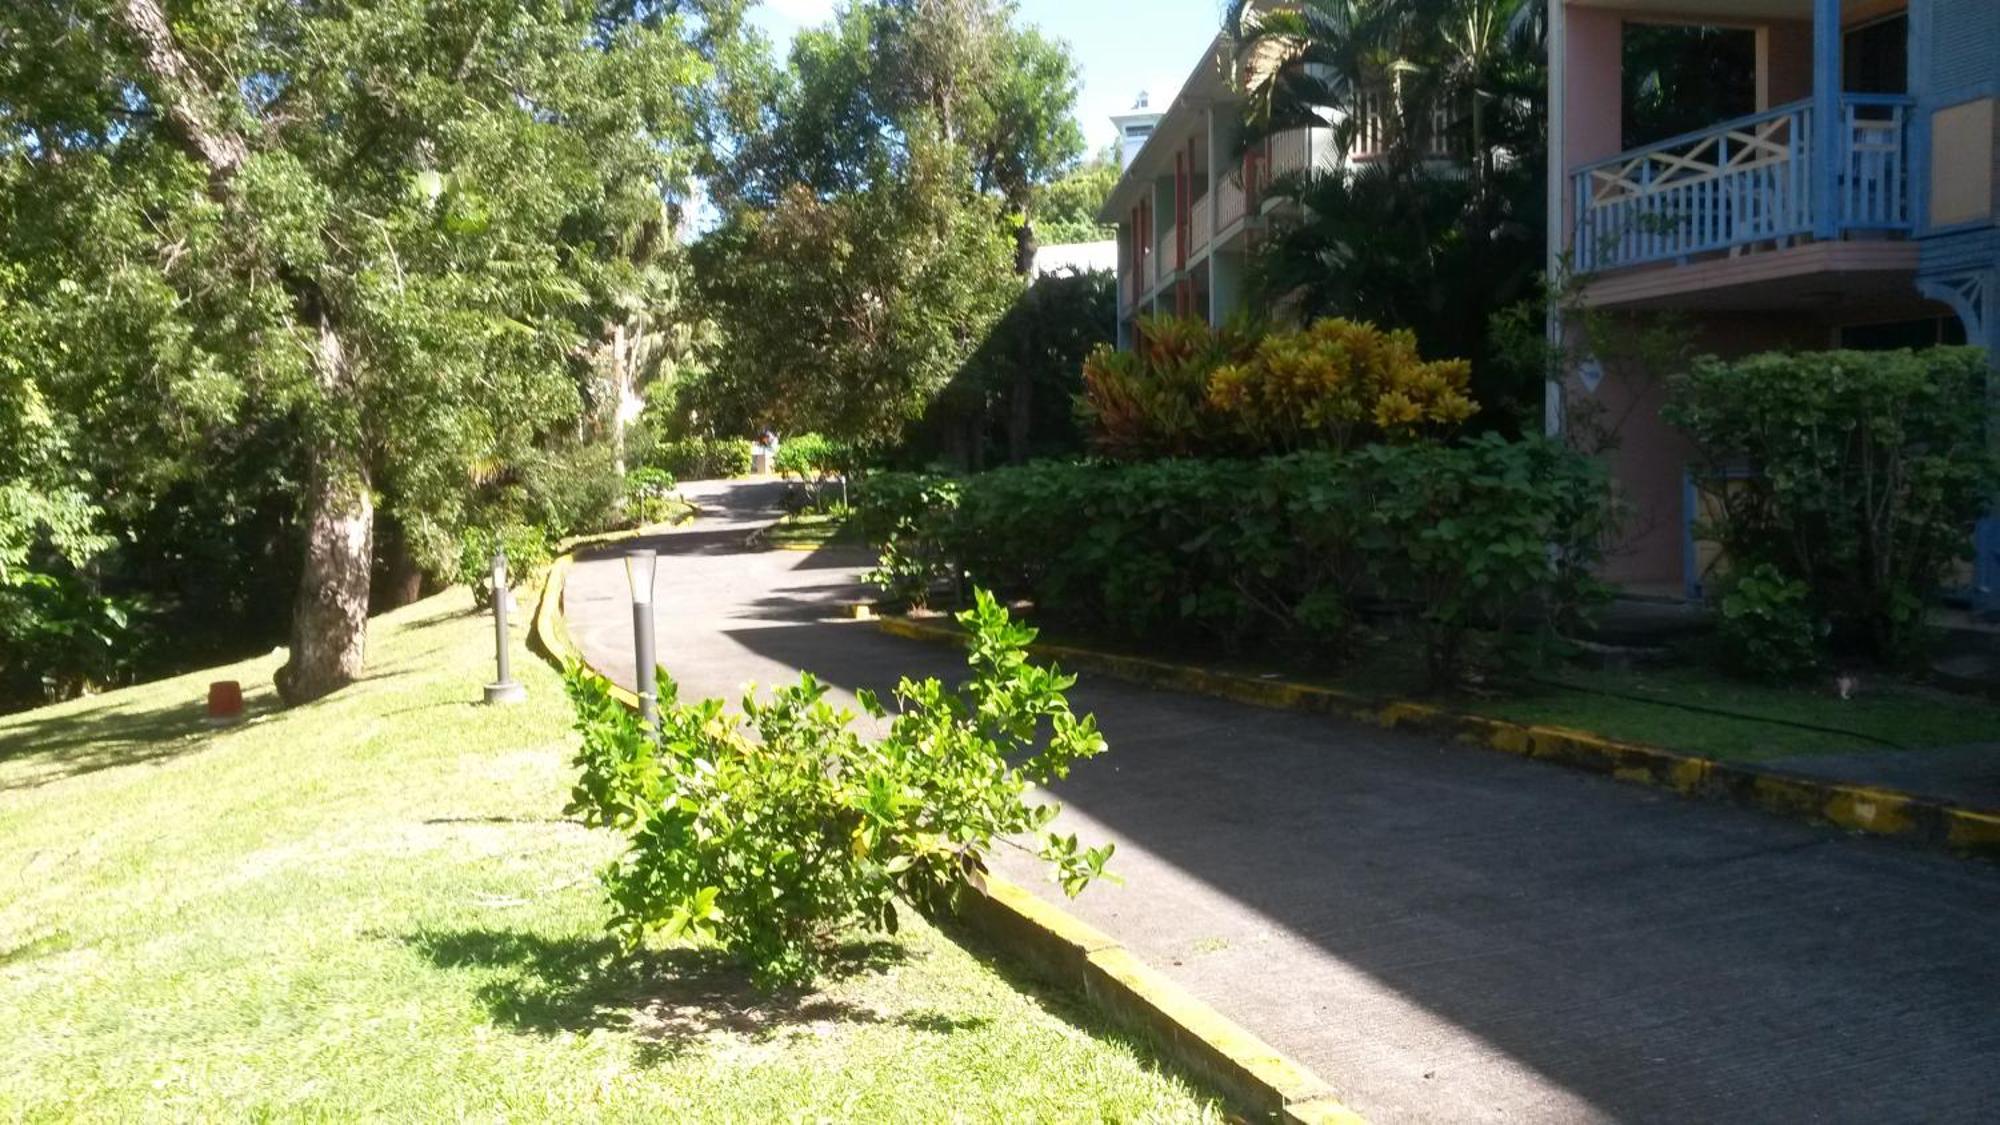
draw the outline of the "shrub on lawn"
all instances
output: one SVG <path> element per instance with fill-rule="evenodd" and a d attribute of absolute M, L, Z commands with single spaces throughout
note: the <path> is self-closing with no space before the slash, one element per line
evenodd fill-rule
<path fill-rule="evenodd" d="M 667 522 L 674 515 L 676 481 L 673 475 L 665 470 L 649 466 L 630 470 L 626 478 L 629 521 L 639 526 Z"/>
<path fill-rule="evenodd" d="M 540 525 L 511 523 L 495 528 L 471 527 L 462 536 L 456 581 L 472 588 L 477 608 L 484 609 L 492 606 L 491 563 L 496 546 L 505 548 L 509 581 L 516 587 L 536 581 L 554 560 L 553 538 L 548 530 Z"/>
<path fill-rule="evenodd" d="M 1924 608 L 1954 563 L 1969 551 L 1972 529 L 1995 485 L 1995 462 L 1986 442 L 1985 355 L 1976 349 L 1940 348 L 1918 352 L 1765 354 L 1731 362 L 1708 359 L 1674 383 L 1667 416 L 1691 436 L 1702 453 L 1697 479 L 1707 481 L 1719 520 L 1698 530 L 1720 542 L 1732 566 L 1749 573 L 1763 566 L 1806 587 L 1812 612 L 1829 623 L 1834 647 L 1894 662 L 1909 658 L 1919 646 Z"/>
<path fill-rule="evenodd" d="M 1761 564 L 1735 577 L 1720 600 L 1718 633 L 1724 665 L 1737 674 L 1758 680 L 1781 681 L 1803 677 L 1820 666 L 1827 628 L 1813 609 L 1811 589 L 1803 582 L 1788 577 L 1771 564 Z"/>
<path fill-rule="evenodd" d="M 781 441 L 773 469 L 793 484 L 792 498 L 801 508 L 817 511 L 831 510 L 841 502 L 846 489 L 827 490 L 828 483 L 845 480 L 861 463 L 860 449 L 852 444 L 815 433 L 804 433 Z"/>
<path fill-rule="evenodd" d="M 1385 332 L 1369 324 L 1343 319 L 1322 319 L 1302 329 L 1255 332 L 1237 326 L 1212 329 L 1199 319 L 1142 319 L 1135 348 L 1122 352 L 1100 347 L 1086 363 L 1080 410 L 1098 451 L 1124 461 L 1187 456 L 1272 454 L 1309 449 L 1345 450 L 1367 440 L 1446 436 L 1476 410 L 1467 392 L 1471 366 L 1465 360 L 1423 361 L 1410 331 Z"/>
<path fill-rule="evenodd" d="M 1026 800 L 1027 788 L 1065 777 L 1073 763 L 1106 749 L 1092 716 L 1076 717 L 1064 696 L 1074 679 L 1027 661 L 1023 651 L 1034 635 L 983 592 L 960 620 L 969 631 L 971 679 L 954 691 L 933 680 L 900 682 L 888 734 L 872 742 L 852 731 L 853 716 L 825 703 L 826 687 L 809 675 L 766 700 L 745 699 L 741 717 L 727 712 L 720 700 L 682 704 L 671 681 L 661 678 L 661 730 L 657 736 L 612 699 L 602 678 L 573 668 L 568 681 L 582 734 L 581 775 L 569 811 L 628 834 L 629 850 L 605 874 L 615 930 L 634 943 L 646 932 L 715 941 L 768 984 L 809 982 L 833 941 L 852 927 L 897 930 L 897 899 L 928 905 L 959 890 L 999 837 L 1044 830 L 1057 810 Z M 1087 849 L 1049 832 L 1039 850 L 1072 896 L 1102 872 L 1112 846 Z M 862 706 L 877 720 L 892 715 L 874 696 L 862 693 Z"/>
<path fill-rule="evenodd" d="M 958 479 L 888 474 L 871 477 L 858 502 L 863 531 L 883 554 L 873 580 L 893 598 L 917 600 L 961 576 L 1084 626 L 1132 638 L 1214 639 L 1232 647 L 1255 641 L 1331 645 L 1364 610 L 1398 619 L 1423 641 L 1434 677 L 1441 682 L 1456 674 L 1470 630 L 1508 628 L 1532 615 L 1565 613 L 1594 590 L 1588 576 L 1609 518 L 1606 487 L 1597 465 L 1546 440 L 1509 442 L 1489 436 L 1459 445 L 1375 445 L 1349 453 L 1312 452 L 1259 460 L 1170 460 L 1128 465 L 1032 465 Z"/>

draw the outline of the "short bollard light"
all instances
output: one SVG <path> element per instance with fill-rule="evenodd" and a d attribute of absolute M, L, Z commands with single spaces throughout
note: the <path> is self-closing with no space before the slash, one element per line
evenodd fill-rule
<path fill-rule="evenodd" d="M 497 681 L 484 687 L 484 702 L 490 705 L 519 703 L 526 699 L 526 687 L 512 679 L 510 666 L 508 612 L 509 586 L 504 548 L 496 548 L 492 561 L 491 580 L 496 636 Z"/>
<path fill-rule="evenodd" d="M 656 674 L 657 664 L 654 627 L 653 594 L 657 557 L 655 550 L 642 549 L 629 552 L 625 559 L 633 609 L 635 657 L 635 683 L 642 719 L 656 730 L 659 723 Z"/>

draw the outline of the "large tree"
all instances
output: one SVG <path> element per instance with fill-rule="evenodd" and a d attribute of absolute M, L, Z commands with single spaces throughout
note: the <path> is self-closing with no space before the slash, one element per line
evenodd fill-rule
<path fill-rule="evenodd" d="M 725 428 L 740 432 L 767 425 L 784 430 L 815 430 L 876 447 L 897 443 L 950 384 L 1021 287 L 1010 266 L 995 201 L 969 189 L 963 178 L 963 153 L 936 140 L 916 145 L 899 174 L 874 176 L 865 188 L 823 199 L 801 184 L 784 193 L 772 208 L 746 211 L 695 246 L 696 274 L 704 306 L 722 329 L 696 408 Z"/>
<path fill-rule="evenodd" d="M 793 44 L 789 69 L 776 82 L 763 133 L 745 145 L 731 175 L 723 178 L 724 196 L 767 206 L 798 184 L 824 196 L 863 189 L 877 176 L 902 176 L 917 137 L 939 139 L 962 150 L 976 189 L 999 198 L 1015 224 L 1017 269 L 1025 273 L 1035 245 L 1032 210 L 1036 189 L 1069 171 L 1083 150 L 1082 134 L 1073 116 L 1080 77 L 1065 45 L 1018 21 L 1015 4 L 998 0 L 861 0 L 842 9 L 827 27 L 802 31 Z"/>
<path fill-rule="evenodd" d="M 281 690 L 293 702 L 319 697 L 361 674 L 377 502 L 412 524 L 454 505 L 466 469 L 581 411 L 574 366 L 586 333 L 634 271 L 617 238 L 694 171 L 716 112 L 711 61 L 735 49 L 742 0 L 607 0 L 594 6 L 547 0 L 387 0 L 365 5 L 296 0 L 19 0 L 0 14 L 0 260 L 13 261 L 54 345 L 28 354 L 39 384 L 78 419 L 100 482 L 115 493 L 161 488 L 197 475 L 228 434 L 283 422 L 299 464 L 304 551 Z"/>
<path fill-rule="evenodd" d="M 716 189 L 724 221 L 696 253 L 700 289 L 720 331 L 705 392 L 709 419 L 728 424 L 809 427 L 864 441 L 893 443 L 919 416 L 938 421 L 940 394 L 958 411 L 952 440 L 976 461 L 986 396 L 962 370 L 1008 304 L 1023 291 L 1036 246 L 1034 211 L 1042 189 L 1073 166 L 1083 144 L 1074 118 L 1077 72 L 1064 46 L 1019 23 L 1014 4 L 995 0 L 856 0 L 825 27 L 801 32 L 765 111 L 765 129 L 742 147 Z M 1011 392 L 1025 418 L 1034 384 L 1024 370 Z"/>

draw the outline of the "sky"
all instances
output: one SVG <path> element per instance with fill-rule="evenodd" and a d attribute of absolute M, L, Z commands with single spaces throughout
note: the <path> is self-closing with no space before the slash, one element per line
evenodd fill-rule
<path fill-rule="evenodd" d="M 1219 26 L 1222 0 L 1019 0 L 1021 19 L 1068 43 L 1083 75 L 1077 113 L 1091 152 L 1102 149 L 1115 136 L 1108 115 L 1128 109 L 1141 89 L 1149 91 L 1155 108 L 1163 108 L 1207 49 Z M 782 56 L 796 30 L 826 22 L 832 16 L 837 0 L 766 0 L 752 18 L 770 35 Z"/>

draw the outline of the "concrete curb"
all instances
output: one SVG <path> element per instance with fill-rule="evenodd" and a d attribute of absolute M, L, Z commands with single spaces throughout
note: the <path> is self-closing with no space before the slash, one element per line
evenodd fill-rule
<path fill-rule="evenodd" d="M 1058 985 L 1081 995 L 1116 1024 L 1145 1036 L 1169 1058 L 1202 1077 L 1231 1102 L 1291 1125 L 1365 1125 L 1365 1119 L 1342 1104 L 1328 1084 L 1144 963 L 1118 942 L 1025 889 L 993 874 L 976 877 L 954 908 L 961 922 Z M 545 575 L 533 620 L 532 647 L 560 668 L 586 663 L 568 633 L 562 610 L 563 591 L 575 557 L 567 553 L 558 558 Z M 636 695 L 612 683 L 612 696 L 636 710 Z M 595 540 L 594 545 L 641 533 Z"/>
<path fill-rule="evenodd" d="M 1560 727 L 1520 724 L 1408 701 L 1376 699 L 1323 686 L 1253 676 L 1069 646 L 1037 643 L 1030 651 L 1072 669 L 1095 672 L 1142 685 L 1216 697 L 1259 707 L 1342 716 L 1382 726 L 1439 734 L 1516 755 L 1671 790 L 1684 796 L 1729 800 L 1800 819 L 1923 844 L 1988 859 L 2000 859 L 2000 811 L 1972 809 L 1895 790 L 1831 782 L 1754 765 L 1718 761 Z M 957 644 L 963 636 L 955 627 L 896 616 L 877 617 L 878 628 L 899 638 Z"/>

